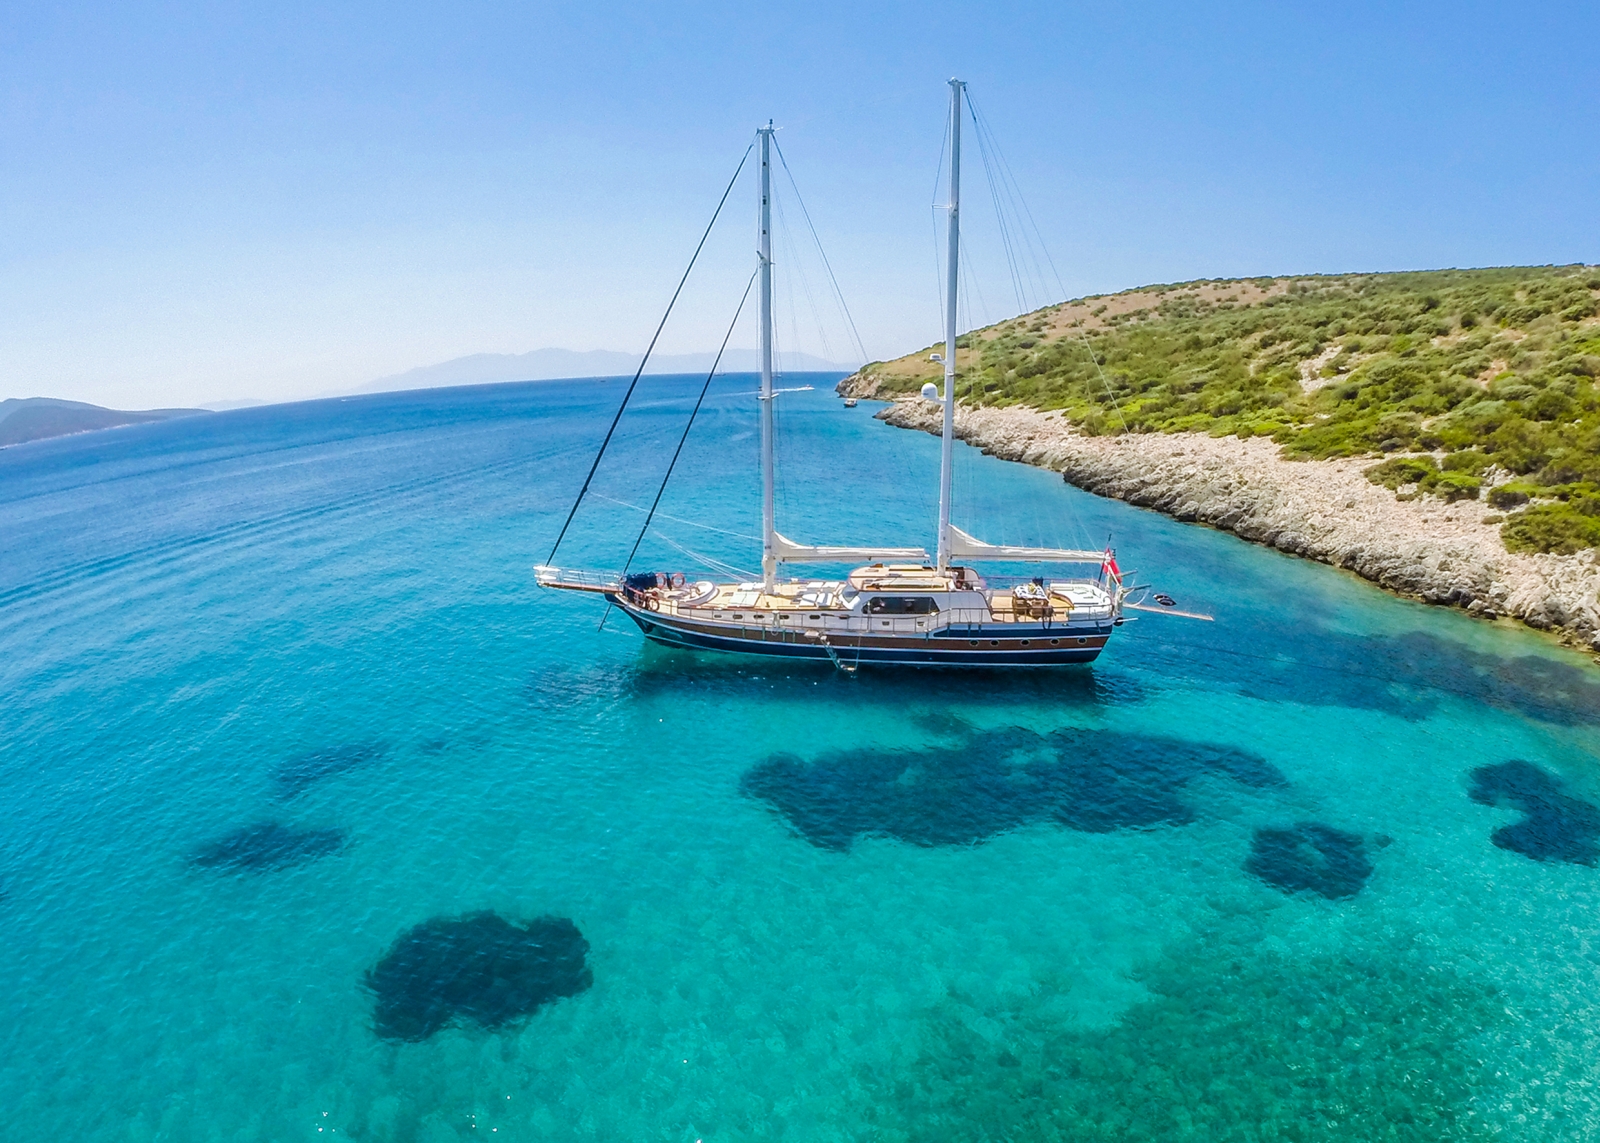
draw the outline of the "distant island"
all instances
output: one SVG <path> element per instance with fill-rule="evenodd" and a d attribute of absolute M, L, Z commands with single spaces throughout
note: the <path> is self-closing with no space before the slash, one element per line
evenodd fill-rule
<path fill-rule="evenodd" d="M 519 354 L 473 354 L 381 378 L 353 388 L 324 393 L 320 399 L 437 388 L 547 380 L 583 380 L 630 375 L 639 365 L 640 354 L 611 351 L 573 351 L 562 349 L 542 349 Z M 272 403 L 256 399 L 214 401 L 203 408 L 120 411 L 80 402 L 38 397 L 0 400 L 0 447 L 84 432 L 214 412 L 235 411 Z M 693 373 L 708 371 L 717 357 L 711 353 L 654 355 L 646 371 L 650 375 Z M 790 372 L 846 373 L 852 367 L 804 353 L 784 353 L 781 365 Z M 754 371 L 759 368 L 754 350 L 736 349 L 726 352 L 719 367 L 722 373 Z"/>
<path fill-rule="evenodd" d="M 1491 618 L 1509 614 L 1600 651 L 1600 267 L 1579 265 L 1195 281 L 1063 302 L 965 335 L 958 340 L 958 433 L 989 452 L 1055 468 L 1077 485 L 1354 570 L 1392 589 Z M 895 400 L 879 417 L 904 427 L 935 428 L 934 406 L 911 395 L 940 375 L 931 346 L 892 361 L 871 363 L 839 384 L 842 395 Z"/>
<path fill-rule="evenodd" d="M 639 367 L 640 354 L 606 350 L 578 351 L 548 347 L 519 354 L 482 353 L 470 355 L 384 377 L 342 393 L 349 395 L 530 380 L 576 379 L 630 375 Z M 650 375 L 702 373 L 710 369 L 717 356 L 712 352 L 653 355 L 645 372 Z M 780 366 L 790 372 L 849 372 L 855 366 L 829 361 L 808 353 L 783 353 Z M 722 358 L 721 372 L 755 372 L 760 366 L 754 349 L 729 349 Z"/>
<path fill-rule="evenodd" d="M 206 414 L 204 409 L 165 409 L 138 411 L 113 410 L 91 404 L 50 398 L 11 398 L 0 401 L 0 448 L 39 440 L 104 429 Z"/>

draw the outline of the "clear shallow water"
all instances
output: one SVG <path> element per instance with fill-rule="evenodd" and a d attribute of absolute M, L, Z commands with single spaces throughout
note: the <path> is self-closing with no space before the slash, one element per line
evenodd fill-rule
<path fill-rule="evenodd" d="M 1074 491 L 1049 474 L 962 451 L 957 522 L 995 542 L 1091 543 L 1113 534 L 1122 561 L 1217 624 L 1150 618 L 1124 626 L 1094 668 L 1042 675 L 863 674 L 679 655 L 651 647 L 592 604 L 530 585 L 620 392 L 618 386 L 544 383 L 265 408 L 0 451 L 0 1035 L 5 1139 L 603 1139 L 1590 1138 L 1600 1125 L 1598 870 L 1496 847 L 1490 835 L 1525 815 L 1471 800 L 1472 771 L 1523 758 L 1575 798 L 1600 803 L 1600 671 L 1526 633 L 1391 599 L 1342 574 Z M 587 941 L 591 985 L 497 1031 L 455 1025 L 417 1043 L 378 1038 L 366 975 L 413 925 L 484 909 L 516 921 L 569 917 Z M 819 393 L 785 397 L 780 527 L 799 541 L 926 540 L 937 441 L 885 427 Z M 749 567 L 756 520 L 752 383 L 730 378 L 696 432 L 665 504 L 664 534 L 690 551 Z M 617 564 L 648 502 L 693 384 L 651 379 L 562 554 L 562 563 Z M 1287 830 L 1317 822 L 1351 838 L 1371 874 L 1342 897 L 1280 890 L 1246 870 L 1259 830 Z M 652 538 L 642 566 L 691 567 L 685 555 Z"/>

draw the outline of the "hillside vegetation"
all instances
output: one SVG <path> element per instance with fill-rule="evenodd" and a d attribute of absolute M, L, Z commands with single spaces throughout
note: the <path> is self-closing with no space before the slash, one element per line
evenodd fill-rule
<path fill-rule="evenodd" d="M 1378 460 L 1368 475 L 1403 496 L 1436 495 L 1451 500 L 1482 498 L 1510 514 L 1501 533 L 1511 550 L 1571 552 L 1600 545 L 1600 267 L 1566 266 L 1214 281 L 1159 286 L 1055 305 L 966 335 L 958 343 L 958 394 L 964 402 L 1061 410 L 1085 433 L 1206 431 L 1214 435 L 1269 436 L 1295 459 L 1370 455 Z M 870 364 L 859 375 L 859 390 L 884 395 L 914 392 L 940 369 L 926 359 L 932 347 L 894 362 Z"/>

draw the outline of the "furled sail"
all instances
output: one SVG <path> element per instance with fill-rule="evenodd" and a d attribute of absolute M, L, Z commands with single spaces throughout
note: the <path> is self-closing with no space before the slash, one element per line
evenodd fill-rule
<path fill-rule="evenodd" d="M 949 528 L 950 536 L 950 552 L 952 560 L 1063 562 L 1102 563 L 1106 558 L 1106 553 L 1101 551 L 1027 547 L 989 544 L 973 537 L 951 524 Z"/>
<path fill-rule="evenodd" d="M 779 562 L 821 563 L 838 562 L 892 562 L 926 564 L 930 557 L 924 548 L 817 546 L 799 544 L 773 531 L 773 551 Z"/>

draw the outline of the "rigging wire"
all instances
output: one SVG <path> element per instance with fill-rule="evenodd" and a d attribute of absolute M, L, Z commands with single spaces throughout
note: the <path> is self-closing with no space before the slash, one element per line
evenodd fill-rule
<path fill-rule="evenodd" d="M 795 194 L 796 199 L 833 288 L 834 293 L 850 331 L 862 363 L 868 361 L 865 348 L 836 277 L 799 190 L 798 185 L 788 165 L 781 149 L 774 136 L 773 143 L 785 173 Z"/>
<path fill-rule="evenodd" d="M 831 359 L 832 351 L 809 280 L 788 226 L 782 198 L 774 189 L 771 199 L 776 215 L 774 234 L 782 257 L 773 264 L 783 266 L 781 273 L 787 288 L 782 291 L 785 297 L 791 299 L 796 295 L 791 283 L 797 278 L 817 328 L 820 343 L 826 357 Z M 793 345 L 798 346 L 801 342 L 797 309 L 791 300 L 788 304 L 786 315 L 793 335 Z M 791 354 L 799 353 L 799 349 L 792 349 Z"/>
<path fill-rule="evenodd" d="M 769 400 L 772 425 L 772 489 L 774 528 L 778 517 L 787 514 L 787 489 L 783 459 L 788 451 L 780 446 L 784 427 L 778 395 L 785 373 L 783 365 L 786 351 L 779 311 L 781 305 L 798 342 L 798 320 L 794 312 L 788 260 L 785 253 L 786 231 L 782 224 L 782 212 L 778 205 L 777 188 L 773 186 L 770 198 L 775 209 L 775 220 L 772 225 L 773 258 L 769 264 L 772 272 L 771 307 L 767 314 L 772 366 L 772 392 Z M 762 403 L 758 386 L 755 405 L 758 411 L 758 438 Z"/>
<path fill-rule="evenodd" d="M 966 259 L 961 260 L 960 281 L 962 288 L 958 295 L 958 306 L 965 306 L 965 324 L 958 319 L 958 338 L 962 329 L 970 332 L 991 325 L 986 299 L 982 293 L 978 277 L 969 274 Z M 969 248 L 973 245 L 967 237 L 963 237 L 962 244 Z M 973 298 L 977 299 L 978 317 L 973 312 Z"/>
<path fill-rule="evenodd" d="M 1066 291 L 1063 281 L 1026 199 L 986 116 L 981 115 L 973 102 L 969 90 L 967 100 L 980 136 L 988 136 L 989 149 L 993 154 L 999 168 L 1002 186 L 1009 186 L 1008 195 L 1020 209 L 1019 221 L 1025 218 L 1037 241 L 1037 248 L 1049 267 L 1060 297 L 1065 300 Z M 1043 273 L 1035 255 L 1035 267 L 1042 279 Z M 1028 251 L 1033 257 L 1033 244 L 1029 242 Z"/>
<path fill-rule="evenodd" d="M 940 186 L 944 172 L 945 157 L 948 152 L 950 129 L 950 113 L 947 109 L 944 127 L 941 136 L 941 151 L 935 174 L 935 180 L 930 199 L 930 215 L 936 271 L 937 297 L 936 312 L 939 316 L 937 328 L 943 329 L 945 317 L 945 301 L 946 287 L 944 277 L 945 268 L 939 232 L 939 211 L 948 211 L 948 203 L 941 205 L 938 200 Z"/>
<path fill-rule="evenodd" d="M 966 99 L 979 141 L 979 152 L 988 178 L 992 152 L 998 172 L 998 181 L 1020 222 L 1025 218 L 1050 269 L 1060 297 L 1065 298 L 1066 292 L 1063 282 L 1038 225 L 985 116 L 981 116 L 969 92 Z M 1131 433 L 1114 390 L 1083 327 L 1078 326 L 1074 337 L 1084 348 L 1105 391 L 1125 435 Z M 1034 243 L 1030 241 L 1026 245 L 1042 278 L 1042 269 L 1032 252 Z M 1001 214 L 1000 199 L 995 195 L 997 216 Z M 1019 226 L 1023 237 L 1027 239 L 1027 231 Z M 1028 303 L 1022 302 L 1021 306 L 1026 312 Z M 1001 227 L 1004 235 L 1006 225 L 1002 220 Z M 995 179 L 991 179 L 992 196 Z"/>
<path fill-rule="evenodd" d="M 683 431 L 643 524 L 622 570 L 625 577 L 651 524 L 696 419 L 719 367 L 729 341 L 740 318 L 760 268 L 750 275 L 734 316 L 727 330 Z"/>
<path fill-rule="evenodd" d="M 939 300 L 937 327 L 940 331 L 940 336 L 935 342 L 942 342 L 945 322 L 945 285 L 944 281 L 945 267 L 944 249 L 941 240 L 939 222 L 939 212 L 945 208 L 933 203 L 930 208 L 930 218 L 932 249 L 935 262 L 935 278 Z"/>
<path fill-rule="evenodd" d="M 994 208 L 1001 245 L 1009 274 L 1018 312 L 1028 312 L 1031 308 L 1025 291 L 1013 241 L 1002 204 L 1000 188 L 996 184 L 995 170 L 989 156 L 984 133 L 974 112 L 973 119 L 984 174 Z"/>
<path fill-rule="evenodd" d="M 677 542 L 663 532 L 657 530 L 656 535 L 661 540 L 690 559 L 715 572 L 726 575 L 730 575 L 746 581 L 761 578 L 759 574 L 746 569 L 742 569 L 717 559 L 695 551 Z"/>
<path fill-rule="evenodd" d="M 674 516 L 660 511 L 655 514 L 661 519 L 667 520 L 706 531 L 713 532 L 739 539 L 760 543 L 760 536 L 741 533 Z M 637 512 L 647 512 L 646 508 L 600 493 L 593 493 L 597 498 Z"/>
<path fill-rule="evenodd" d="M 674 292 L 636 372 L 631 381 L 568 515 L 545 562 L 551 564 L 587 492 L 646 365 L 698 258 L 749 156 L 755 145 L 753 140 L 743 155 L 718 204 Z"/>
<path fill-rule="evenodd" d="M 1039 296 L 1048 300 L 1049 284 L 1040 261 L 1040 253 L 1051 268 L 1060 297 L 1065 297 L 1065 289 L 1027 202 L 999 144 L 998 138 L 986 116 L 980 116 L 969 92 L 968 100 L 985 172 L 1005 239 L 1010 246 L 1009 261 L 1019 293 L 1019 307 L 1026 312 L 1042 307 Z M 1011 218 L 1006 218 L 1002 203 L 1009 205 Z M 1036 296 L 1029 298 L 1030 281 Z"/>

